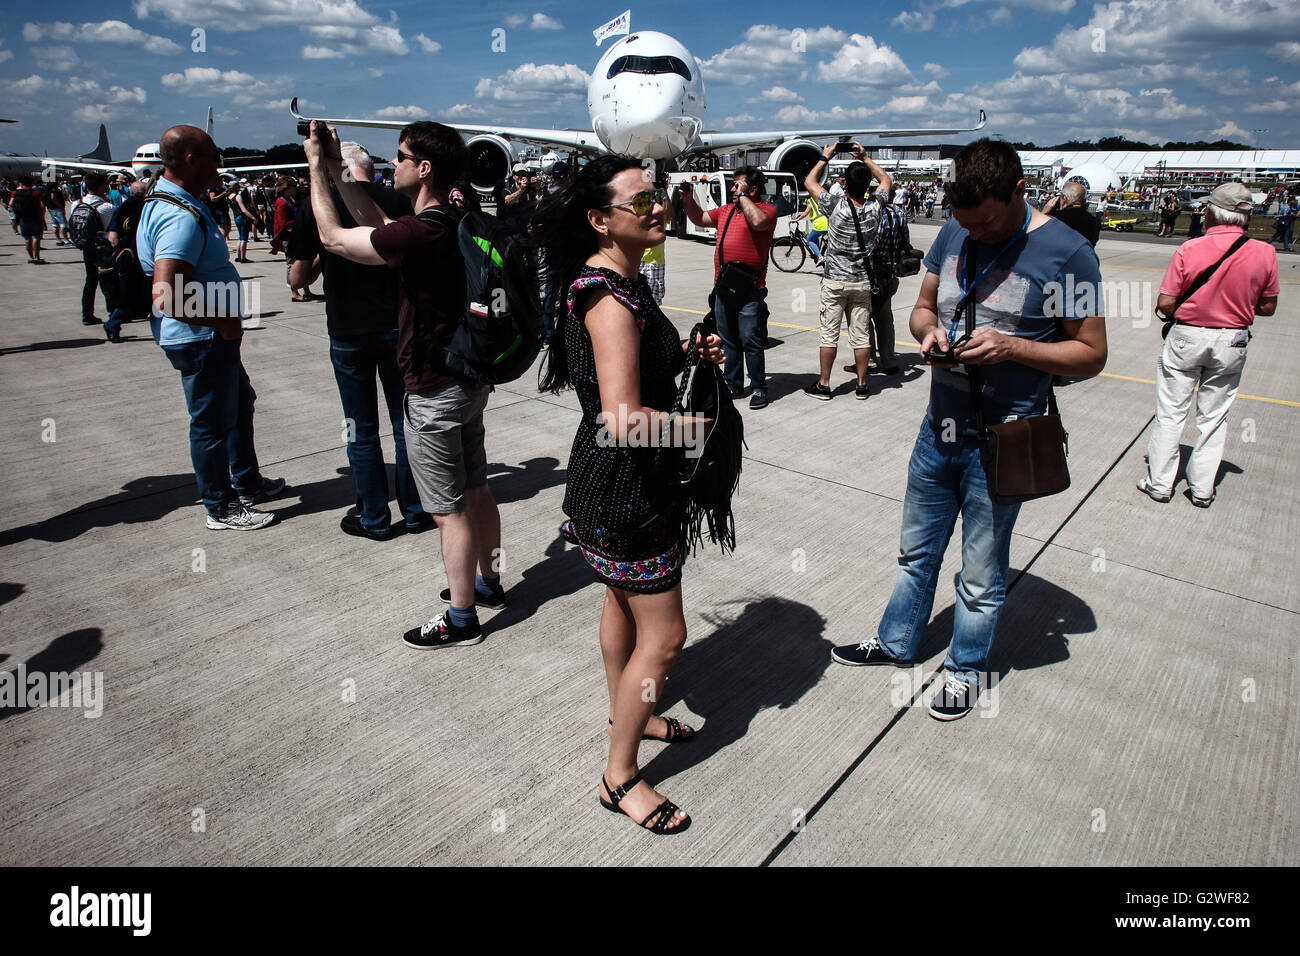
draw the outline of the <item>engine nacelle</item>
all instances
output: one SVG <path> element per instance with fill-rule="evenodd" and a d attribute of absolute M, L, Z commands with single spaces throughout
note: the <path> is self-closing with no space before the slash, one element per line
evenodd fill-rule
<path fill-rule="evenodd" d="M 792 173 L 800 189 L 806 177 L 816 163 L 823 158 L 822 148 L 812 141 L 804 139 L 797 139 L 783 142 L 774 149 L 764 167 L 770 170 Z"/>
<path fill-rule="evenodd" d="M 514 147 L 508 139 L 496 134 L 480 134 L 470 138 L 467 144 L 469 155 L 467 174 L 472 187 L 484 192 L 490 192 L 505 179 L 516 161 L 517 155 Z"/>

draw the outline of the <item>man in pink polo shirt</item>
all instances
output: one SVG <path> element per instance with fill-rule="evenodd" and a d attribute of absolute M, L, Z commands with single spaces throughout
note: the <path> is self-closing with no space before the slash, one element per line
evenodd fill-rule
<path fill-rule="evenodd" d="M 1159 361 L 1155 422 L 1148 447 L 1148 472 L 1136 487 L 1157 502 L 1169 502 L 1177 477 L 1180 435 L 1192 404 L 1195 400 L 1198 436 L 1185 472 L 1193 505 L 1207 509 L 1215 499 L 1215 484 L 1226 436 L 1224 425 L 1240 381 L 1255 315 L 1270 316 L 1275 312 L 1279 287 L 1276 253 L 1268 244 L 1247 238 L 1213 273 L 1210 279 L 1189 295 L 1185 295 L 1200 275 L 1218 262 L 1245 233 L 1253 207 L 1249 190 L 1235 181 L 1215 188 L 1205 206 L 1206 235 L 1184 243 L 1175 253 L 1160 287 L 1155 314 L 1166 321 L 1174 318 Z"/>

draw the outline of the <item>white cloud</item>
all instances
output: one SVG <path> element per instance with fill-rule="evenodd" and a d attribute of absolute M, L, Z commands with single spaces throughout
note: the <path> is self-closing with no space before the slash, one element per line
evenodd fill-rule
<path fill-rule="evenodd" d="M 402 120 L 411 121 L 430 118 L 431 114 L 426 108 L 412 105 L 404 106 L 388 106 L 374 112 L 373 118 L 384 120 Z"/>
<path fill-rule="evenodd" d="M 1114 2 L 1096 5 L 1086 27 L 1062 29 L 1048 46 L 1026 47 L 1014 59 L 1015 66 L 1025 73 L 1046 74 L 1065 70 L 1114 71 L 1150 61 L 1155 50 L 1165 62 L 1186 64 L 1201 60 L 1219 63 L 1225 53 L 1235 50 L 1258 51 L 1260 38 L 1300 34 L 1300 4 L 1275 0 L 1133 0 L 1127 3 Z"/>
<path fill-rule="evenodd" d="M 312 25 L 304 29 L 310 36 L 340 53 L 347 55 L 379 54 L 384 55 L 407 55 L 411 50 L 397 27 L 392 25 L 374 25 L 362 27 L 331 25 Z"/>
<path fill-rule="evenodd" d="M 373 67 L 367 67 L 367 73 L 371 76 L 376 78 L 383 77 L 385 70 Z"/>
<path fill-rule="evenodd" d="M 4 63 L 13 58 L 13 54 L 12 51 L 0 49 L 0 64 Z"/>
<path fill-rule="evenodd" d="M 1255 114 L 1286 114 L 1293 113 L 1297 107 L 1293 101 L 1279 100 L 1262 102 L 1254 102 L 1243 107 L 1244 112 Z"/>
<path fill-rule="evenodd" d="M 22 33 L 23 39 L 29 43 L 51 40 L 86 43 L 102 43 L 138 47 L 149 53 L 158 54 L 172 54 L 181 52 L 181 46 L 166 37 L 147 34 L 119 20 L 105 20 L 105 21 L 74 24 L 67 22 L 41 23 L 24 22 Z"/>
<path fill-rule="evenodd" d="M 1229 120 L 1222 126 L 1211 131 L 1211 135 L 1221 139 L 1242 140 L 1248 143 L 1253 143 L 1256 135 L 1247 130 L 1240 129 L 1235 122 Z"/>
<path fill-rule="evenodd" d="M 903 11 L 891 19 L 891 23 L 909 32 L 917 32 L 928 31 L 934 27 L 936 19 L 934 12 L 914 11 Z"/>
<path fill-rule="evenodd" d="M 475 88 L 476 98 L 515 104 L 531 104 L 542 105 L 555 98 L 577 98 L 585 95 L 590 76 L 574 64 L 536 64 L 529 62 L 496 77 L 480 79 Z"/>
<path fill-rule="evenodd" d="M 563 25 L 560 21 L 540 13 L 534 13 L 529 24 L 529 30 L 563 30 Z"/>
<path fill-rule="evenodd" d="M 1300 63 L 1300 42 L 1290 41 L 1283 41 L 1275 44 L 1267 50 L 1267 54 L 1287 62 Z"/>
<path fill-rule="evenodd" d="M 1003 6 L 993 9 L 988 15 L 988 21 L 990 25 L 1001 26 L 1009 25 L 1014 19 L 1013 15 L 1008 7 Z"/>
<path fill-rule="evenodd" d="M 134 0 L 132 5 L 137 18 L 144 19 L 155 16 L 169 21 L 200 26 L 218 24 L 225 30 L 251 30 L 280 25 L 344 26 L 353 28 L 380 23 L 379 18 L 367 12 L 354 0 L 205 0 Z"/>
<path fill-rule="evenodd" d="M 471 118 L 476 118 L 482 115 L 480 107 L 474 105 L 463 103 L 454 105 L 443 112 L 444 118 L 452 120 Z"/>
<path fill-rule="evenodd" d="M 525 15 L 519 14 L 510 14 L 505 17 L 504 21 L 507 27 L 514 28 L 522 26 L 529 21 Z"/>
<path fill-rule="evenodd" d="M 742 113 L 735 115 L 726 117 L 721 123 L 721 129 L 733 130 L 743 126 L 754 122 L 756 117 L 748 113 Z"/>
<path fill-rule="evenodd" d="M 441 44 L 431 39 L 424 34 L 420 33 L 413 37 L 425 54 L 433 54 L 437 53 L 442 49 Z"/>
<path fill-rule="evenodd" d="M 793 103 L 801 102 L 803 98 L 798 93 L 783 86 L 777 85 L 761 93 L 758 99 L 764 101 L 772 102 Z"/>
<path fill-rule="evenodd" d="M 56 84 L 39 75 L 33 74 L 25 78 L 8 84 L 7 89 L 10 94 L 20 97 L 32 95 L 46 91 L 56 86 Z"/>
<path fill-rule="evenodd" d="M 808 51 L 830 51 L 838 48 L 849 38 L 847 33 L 827 26 L 811 30 L 796 31 L 769 25 L 753 25 L 746 30 L 741 43 L 725 49 L 699 64 L 707 80 L 717 84 L 755 85 L 759 82 L 781 80 L 796 81 L 808 65 Z"/>
<path fill-rule="evenodd" d="M 33 46 L 29 48 L 29 52 L 35 60 L 39 69 L 56 72 L 66 72 L 76 67 L 81 61 L 71 46 L 61 45 L 53 46 Z"/>
<path fill-rule="evenodd" d="M 837 51 L 831 62 L 818 62 L 818 78 L 823 82 L 864 86 L 877 86 L 899 83 L 911 79 L 911 74 L 901 58 L 892 48 L 875 42 L 872 37 L 855 34 Z"/>
<path fill-rule="evenodd" d="M 940 64 L 936 63 L 926 63 L 923 68 L 927 72 L 928 72 L 937 79 L 943 79 L 949 75 L 949 71 Z"/>
<path fill-rule="evenodd" d="M 340 59 L 345 58 L 345 54 L 327 47 L 311 45 L 303 46 L 302 53 L 302 58 L 311 60 L 324 59 Z"/>
<path fill-rule="evenodd" d="M 223 71 L 213 67 L 189 67 L 182 73 L 170 73 L 162 76 L 161 81 L 164 88 L 172 92 L 190 96 L 229 97 L 235 105 L 246 106 L 272 99 L 288 91 L 291 79 L 285 75 L 264 79 L 257 79 L 248 73 L 236 70 Z"/>

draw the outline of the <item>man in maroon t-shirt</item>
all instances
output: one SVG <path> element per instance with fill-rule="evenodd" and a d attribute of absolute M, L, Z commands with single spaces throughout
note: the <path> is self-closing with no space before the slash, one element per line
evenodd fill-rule
<path fill-rule="evenodd" d="M 506 599 L 499 580 L 500 517 L 488 484 L 483 418 L 490 388 L 448 375 L 439 366 L 438 347 L 447 343 L 461 319 L 466 303 L 464 264 L 458 249 L 455 225 L 460 217 L 450 202 L 450 188 L 463 175 L 469 154 L 459 133 L 441 124 L 420 121 L 402 128 L 394 165 L 394 188 L 409 198 L 417 214 L 390 220 L 352 177 L 343 175 L 339 140 L 333 127 L 313 121 L 312 134 L 304 144 L 311 170 L 312 205 L 322 245 L 329 252 L 367 265 L 387 265 L 401 274 L 402 288 L 398 316 L 397 362 L 405 380 L 405 436 L 408 460 L 424 511 L 433 516 L 441 533 L 442 555 L 449 585 L 441 594 L 449 609 L 403 635 L 405 645 L 419 649 L 475 644 L 483 639 L 475 605 L 502 608 Z M 331 178 L 358 226 L 343 229 L 329 192 Z"/>
<path fill-rule="evenodd" d="M 724 377 L 734 398 L 742 394 L 744 366 L 748 366 L 751 394 L 750 409 L 763 408 L 767 403 L 764 355 L 766 315 L 766 270 L 777 218 L 773 204 L 757 201 L 766 182 L 762 170 L 746 165 L 735 172 L 732 186 L 733 202 L 706 212 L 697 204 L 690 188 L 683 189 L 681 194 L 684 211 L 697 226 L 714 226 L 718 232 L 718 247 L 715 251 L 715 285 L 724 263 L 741 262 L 759 274 L 755 286 L 745 297 L 726 300 L 720 295 L 714 298 L 713 308 L 726 359 Z"/>

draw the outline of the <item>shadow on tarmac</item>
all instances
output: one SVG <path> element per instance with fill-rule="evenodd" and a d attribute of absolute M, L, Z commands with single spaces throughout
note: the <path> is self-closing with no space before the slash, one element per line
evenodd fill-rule
<path fill-rule="evenodd" d="M 79 670 L 84 665 L 96 657 L 103 648 L 102 633 L 99 628 L 86 628 L 70 632 L 54 639 L 46 648 L 32 655 L 23 666 L 28 677 L 34 673 L 53 674 L 68 674 Z M 10 706 L 0 707 L 0 721 L 35 708 L 31 704 L 23 706 Z M 17 671 L 15 671 L 13 680 L 17 682 Z"/>

